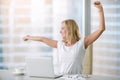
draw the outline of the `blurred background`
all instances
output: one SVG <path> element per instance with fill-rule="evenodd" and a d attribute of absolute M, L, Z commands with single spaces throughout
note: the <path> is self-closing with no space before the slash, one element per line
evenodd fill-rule
<path fill-rule="evenodd" d="M 13 68 L 19 66 L 25 66 L 25 58 L 27 57 L 40 56 L 52 56 L 54 52 L 55 53 L 57 52 L 56 51 L 50 47 L 42 43 L 38 42 L 28 41 L 29 42 L 24 42 L 22 38 L 27 35 L 39 36 L 43 36 L 58 40 L 62 39 L 60 37 L 60 33 L 59 33 L 61 25 L 61 21 L 65 20 L 66 19 L 75 19 L 78 24 L 80 28 L 80 32 L 82 36 L 86 36 L 97 29 L 98 27 L 98 18 L 97 10 L 93 5 L 94 0 L 0 0 L 0 69 L 6 69 Z M 120 31 L 120 0 L 99 0 L 102 2 L 104 9 L 106 25 L 106 30 L 100 38 L 92 45 L 88 48 L 85 60 L 85 73 L 91 73 L 95 75 L 101 75 L 111 77 L 118 77 L 120 78 L 120 43 Z M 55 54 L 54 55 L 54 57 L 58 57 Z M 58 59 L 56 59 L 55 64 L 57 60 Z"/>
<path fill-rule="evenodd" d="M 72 1 L 74 0 L 68 1 L 70 0 L 0 0 L 0 61 L 1 59 L 0 68 L 9 67 L 7 68 L 22 65 L 24 65 L 25 57 L 28 56 L 52 56 L 53 50 L 52 48 L 44 44 L 43 43 L 30 41 L 26 42 L 23 41 L 23 37 L 27 35 L 39 36 L 43 36 L 60 40 L 60 33 L 61 21 L 70 18 L 75 19 L 80 25 L 82 22 L 82 17 L 81 19 L 82 13 L 82 1 L 80 0 Z"/>

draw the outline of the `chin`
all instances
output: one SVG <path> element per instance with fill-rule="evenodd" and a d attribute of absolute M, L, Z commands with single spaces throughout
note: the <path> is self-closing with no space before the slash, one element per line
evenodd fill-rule
<path fill-rule="evenodd" d="M 63 37 L 62 39 L 64 40 L 67 39 Z"/>
<path fill-rule="evenodd" d="M 62 36 L 62 39 L 65 40 L 67 38 L 64 36 Z"/>

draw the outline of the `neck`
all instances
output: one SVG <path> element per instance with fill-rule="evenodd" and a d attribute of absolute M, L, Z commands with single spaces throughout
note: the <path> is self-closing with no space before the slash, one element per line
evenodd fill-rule
<path fill-rule="evenodd" d="M 66 46 L 70 46 L 74 45 L 77 41 L 73 40 L 74 41 L 68 41 L 66 42 Z"/>

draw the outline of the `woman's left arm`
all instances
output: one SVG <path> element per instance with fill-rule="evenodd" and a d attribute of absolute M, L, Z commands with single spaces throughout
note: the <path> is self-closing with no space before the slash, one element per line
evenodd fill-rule
<path fill-rule="evenodd" d="M 85 37 L 85 48 L 86 48 L 96 40 L 98 39 L 100 35 L 104 32 L 105 28 L 105 26 L 104 13 L 103 8 L 100 2 L 99 1 L 95 1 L 94 4 L 95 7 L 98 8 L 99 15 L 99 19 L 100 23 L 99 21 L 99 27 L 96 31 L 89 35 Z"/>

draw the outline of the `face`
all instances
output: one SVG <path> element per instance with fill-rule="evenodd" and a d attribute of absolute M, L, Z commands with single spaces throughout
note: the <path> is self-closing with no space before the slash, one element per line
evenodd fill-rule
<path fill-rule="evenodd" d="M 66 30 L 65 23 L 63 23 L 61 24 L 61 28 L 60 32 L 63 39 L 66 39 Z"/>

